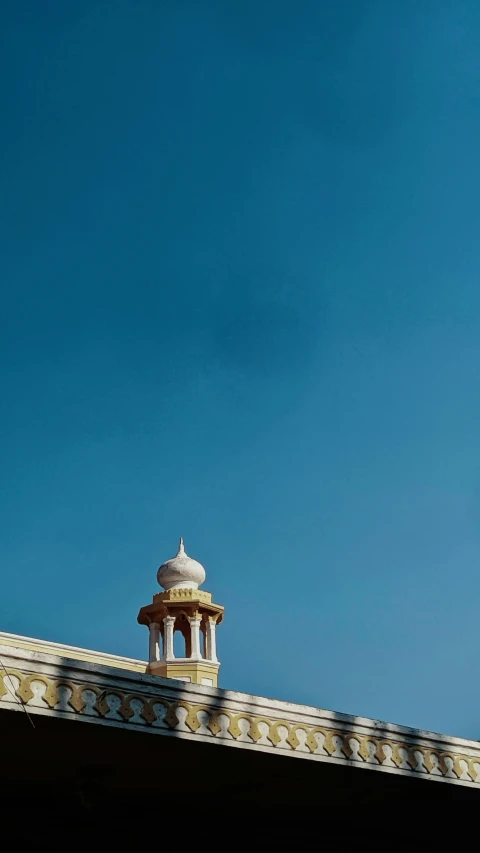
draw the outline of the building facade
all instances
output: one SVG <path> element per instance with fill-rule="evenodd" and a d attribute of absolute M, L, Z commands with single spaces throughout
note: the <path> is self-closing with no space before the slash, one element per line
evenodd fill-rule
<path fill-rule="evenodd" d="M 64 823 L 70 833 L 74 824 L 85 848 L 100 836 L 121 846 L 130 835 L 135 844 L 181 832 L 204 843 L 220 843 L 223 821 L 228 821 L 227 833 L 254 832 L 257 825 L 279 842 L 291 831 L 295 840 L 330 840 L 345 836 L 347 825 L 353 839 L 365 838 L 390 846 L 377 829 L 383 820 L 410 830 L 406 839 L 443 839 L 457 804 L 475 803 L 480 791 L 480 743 L 374 720 L 221 689 L 216 684 L 219 669 L 214 630 L 223 617 L 223 608 L 199 589 L 205 578 L 204 567 L 187 557 L 182 542 L 177 556 L 160 567 L 157 578 L 165 590 L 139 611 L 139 622 L 149 628 L 149 660 L 141 661 L 0 632 L 0 732 L 2 736 L 0 795 L 9 815 L 30 815 L 22 830 L 33 843 Z M 175 659 L 171 634 L 178 631 L 185 642 L 185 654 Z"/>

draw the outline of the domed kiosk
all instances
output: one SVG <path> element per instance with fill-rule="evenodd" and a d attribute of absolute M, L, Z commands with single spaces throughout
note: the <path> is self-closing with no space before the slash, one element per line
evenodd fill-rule
<path fill-rule="evenodd" d="M 216 652 L 216 626 L 222 621 L 224 608 L 212 602 L 211 594 L 198 588 L 205 582 L 206 573 L 202 564 L 189 556 L 185 551 L 183 539 L 181 539 L 176 556 L 163 563 L 157 571 L 157 579 L 164 592 L 154 594 L 152 604 L 141 608 L 138 617 L 138 623 L 147 625 L 150 633 L 148 673 L 209 686 L 217 686 L 219 663 Z M 181 632 L 185 642 L 185 656 L 176 657 L 174 651 L 174 632 Z"/>

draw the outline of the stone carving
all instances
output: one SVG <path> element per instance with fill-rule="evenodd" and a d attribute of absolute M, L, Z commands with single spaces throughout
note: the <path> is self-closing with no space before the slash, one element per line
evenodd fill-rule
<path fill-rule="evenodd" d="M 161 695 L 161 687 L 150 693 L 128 692 L 109 686 L 103 688 L 98 684 L 61 677 L 53 678 L 41 673 L 23 672 L 17 667 L 6 667 L 0 674 L 0 704 L 23 704 L 33 710 L 48 709 L 58 715 L 73 714 L 80 718 L 93 715 L 101 722 L 123 724 L 127 726 L 162 728 L 166 730 L 209 738 L 240 741 L 254 747 L 296 751 L 328 760 L 340 761 L 377 768 L 384 767 L 422 776 L 458 780 L 463 784 L 479 785 L 480 781 L 480 753 L 455 752 L 451 749 L 433 749 L 419 742 L 362 733 L 351 727 L 345 730 L 339 727 L 318 726 L 233 710 L 214 697 L 202 704 Z"/>

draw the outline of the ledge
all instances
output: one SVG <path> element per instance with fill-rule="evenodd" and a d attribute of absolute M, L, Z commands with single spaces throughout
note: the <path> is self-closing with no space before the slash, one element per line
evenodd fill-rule
<path fill-rule="evenodd" d="M 0 668 L 0 709 L 22 711 L 24 705 L 31 715 L 38 714 L 207 742 L 213 744 L 280 754 L 285 756 L 358 767 L 452 784 L 480 787 L 480 743 L 306 706 L 147 675 L 144 662 L 0 633 L 0 659 L 6 669 Z"/>

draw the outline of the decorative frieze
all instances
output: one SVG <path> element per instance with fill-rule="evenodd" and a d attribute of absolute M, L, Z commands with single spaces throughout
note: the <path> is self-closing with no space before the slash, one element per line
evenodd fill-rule
<path fill-rule="evenodd" d="M 31 714 L 39 713 L 151 731 L 206 741 L 219 740 L 226 744 L 337 763 L 353 764 L 367 768 L 476 786 L 480 783 L 480 744 L 320 710 L 211 688 L 201 687 L 91 664 L 0 646 L 0 657 L 6 667 L 0 670 L 0 707 L 20 710 L 23 703 Z"/>

